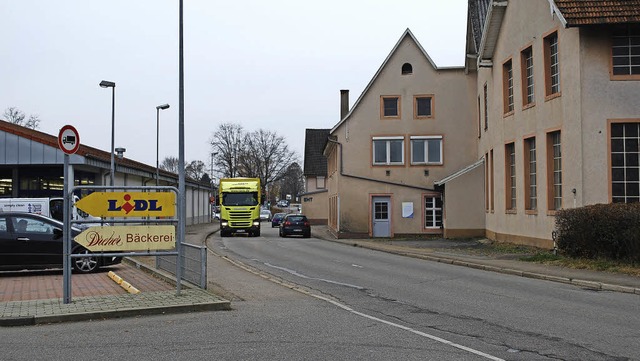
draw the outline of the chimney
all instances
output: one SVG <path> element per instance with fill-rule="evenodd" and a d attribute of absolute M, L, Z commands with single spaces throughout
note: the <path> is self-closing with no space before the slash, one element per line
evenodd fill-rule
<path fill-rule="evenodd" d="M 345 118 L 349 111 L 349 90 L 340 90 L 341 95 L 340 106 L 340 121 Z"/>

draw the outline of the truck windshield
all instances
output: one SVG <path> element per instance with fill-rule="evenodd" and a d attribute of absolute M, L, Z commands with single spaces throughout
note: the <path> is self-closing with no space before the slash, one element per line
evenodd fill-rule
<path fill-rule="evenodd" d="M 223 193 L 222 206 L 254 206 L 258 205 L 258 197 L 257 192 L 253 192 L 249 193 Z"/>

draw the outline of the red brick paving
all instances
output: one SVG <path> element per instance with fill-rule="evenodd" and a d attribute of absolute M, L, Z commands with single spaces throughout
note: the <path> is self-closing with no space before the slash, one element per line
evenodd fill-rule
<path fill-rule="evenodd" d="M 72 273 L 71 281 L 72 298 L 78 297 L 127 294 L 125 290 L 108 276 L 108 272 L 112 271 L 141 292 L 162 291 L 175 289 L 175 286 L 147 272 L 127 263 L 101 269 L 98 273 L 86 274 Z M 63 299 L 63 270 L 47 270 L 45 271 L 13 272 L 0 272 L 0 302 L 23 301 L 58 298 Z"/>

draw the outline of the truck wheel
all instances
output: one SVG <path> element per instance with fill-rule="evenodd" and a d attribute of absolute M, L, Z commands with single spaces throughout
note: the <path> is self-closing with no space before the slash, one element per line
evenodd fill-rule
<path fill-rule="evenodd" d="M 255 237 L 259 237 L 260 235 L 260 230 L 256 230 L 258 231 L 255 231 L 254 235 Z"/>

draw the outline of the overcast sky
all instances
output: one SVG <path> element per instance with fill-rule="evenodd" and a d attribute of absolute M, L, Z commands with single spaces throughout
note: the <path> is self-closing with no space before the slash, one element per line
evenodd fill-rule
<path fill-rule="evenodd" d="M 322 1 L 286 0 L 250 0 L 246 1 L 184 0 L 185 140 L 185 161 L 201 160 L 210 165 L 210 137 L 222 122 L 238 123 L 247 131 L 262 129 L 275 131 L 303 161 L 305 128 L 332 128 L 339 120 L 339 89 L 350 89 L 350 106 L 354 103 L 406 29 L 410 29 L 437 66 L 461 66 L 464 62 L 467 0 L 326 0 Z M 0 0 L 0 119 L 7 107 L 17 107 L 28 115 L 35 114 L 41 119 L 39 130 L 56 136 L 64 124 L 76 126 L 82 144 L 109 151 L 111 136 L 111 90 L 97 86 L 102 79 L 116 82 L 115 145 L 126 148 L 125 157 L 154 166 L 156 161 L 156 105 L 169 103 L 171 108 L 160 112 L 160 161 L 167 156 L 178 156 L 178 0 Z"/>

